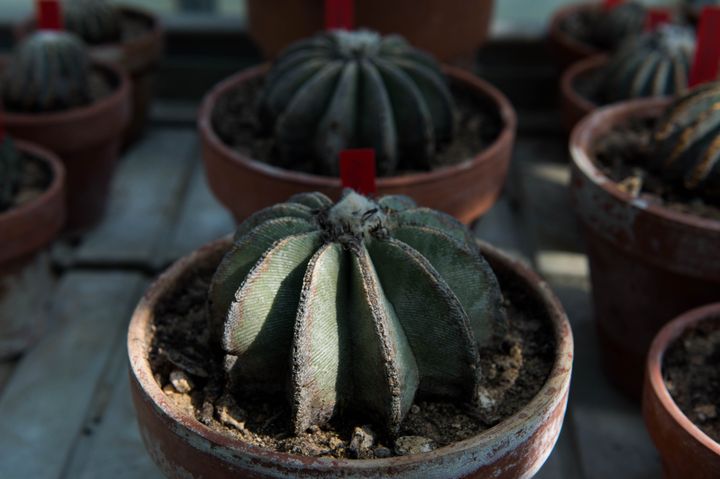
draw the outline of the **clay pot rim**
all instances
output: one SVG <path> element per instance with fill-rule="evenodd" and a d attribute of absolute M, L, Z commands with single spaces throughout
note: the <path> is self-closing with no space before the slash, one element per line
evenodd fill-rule
<path fill-rule="evenodd" d="M 545 383 L 532 399 L 516 413 L 488 430 L 464 440 L 424 453 L 381 459 L 343 459 L 315 458 L 273 451 L 226 436 L 206 426 L 174 406 L 166 397 L 155 380 L 147 358 L 147 350 L 150 344 L 149 322 L 151 321 L 153 306 L 158 300 L 190 266 L 231 245 L 231 237 L 227 236 L 204 246 L 176 262 L 154 281 L 143 296 L 133 314 L 128 330 L 128 350 L 132 375 L 157 412 L 176 434 L 185 434 L 180 430 L 185 429 L 214 446 L 247 456 L 254 460 L 281 463 L 302 463 L 311 470 L 333 471 L 339 468 L 358 471 L 365 469 L 394 468 L 429 461 L 437 458 L 478 448 L 504 437 L 511 437 L 509 448 L 515 433 L 527 422 L 543 423 L 547 418 L 548 411 L 554 410 L 556 404 L 563 401 L 568 391 L 574 351 L 572 331 L 566 314 L 559 300 L 554 294 L 547 283 L 522 262 L 481 241 L 476 240 L 483 253 L 512 273 L 524 283 L 524 287 L 542 302 L 551 323 L 556 344 L 554 363 Z"/>
<path fill-rule="evenodd" d="M 451 80 L 462 84 L 477 94 L 489 99 L 494 106 L 503 124 L 500 134 L 490 145 L 478 152 L 470 159 L 457 164 L 439 168 L 428 172 L 411 173 L 395 176 L 377 178 L 377 186 L 385 188 L 414 185 L 433 182 L 459 173 L 491 160 L 505 144 L 512 142 L 517 126 L 517 116 L 510 102 L 501 91 L 482 79 L 461 68 L 442 64 L 443 71 Z M 240 153 L 222 141 L 212 126 L 212 114 L 219 99 L 232 90 L 241 83 L 265 74 L 269 70 L 270 64 L 267 63 L 246 69 L 227 78 L 219 83 L 205 95 L 198 115 L 198 128 L 201 134 L 215 150 L 219 151 L 233 162 L 241 164 L 250 169 L 276 180 L 293 182 L 310 185 L 314 188 L 340 187 L 341 183 L 340 178 L 294 171 L 267 164 Z"/>
<path fill-rule="evenodd" d="M 693 228 L 709 230 L 720 234 L 720 221 L 676 211 L 659 204 L 649 202 L 642 198 L 636 198 L 621 190 L 613 180 L 603 173 L 593 160 L 593 146 L 598 136 L 598 131 L 605 133 L 611 125 L 617 124 L 617 117 L 625 119 L 632 118 L 644 118 L 656 116 L 673 100 L 668 97 L 653 97 L 626 101 L 598 108 L 580 121 L 578 125 L 573 129 L 570 140 L 570 151 L 572 160 L 576 168 L 587 178 L 607 194 L 628 205 L 637 212 L 652 215 L 665 222 L 683 224 Z"/>
<path fill-rule="evenodd" d="M 569 16 L 585 10 L 592 10 L 600 7 L 600 3 L 584 2 L 586 3 L 573 4 L 562 7 L 556 10 L 551 19 L 549 29 L 549 35 L 558 43 L 564 45 L 567 49 L 576 51 L 579 54 L 585 56 L 593 56 L 604 51 L 590 44 L 582 42 L 566 33 L 561 27 L 561 23 Z"/>
<path fill-rule="evenodd" d="M 585 58 L 574 63 L 565 70 L 562 75 L 560 84 L 562 96 L 568 99 L 571 103 L 576 105 L 580 108 L 589 113 L 602 106 L 590 100 L 579 93 L 575 87 L 577 78 L 591 71 L 601 68 L 606 65 L 609 59 L 609 55 L 605 53 L 599 53 Z"/>
<path fill-rule="evenodd" d="M 111 94 L 87 105 L 66 110 L 53 112 L 27 113 L 21 113 L 3 110 L 6 122 L 12 123 L 13 127 L 34 126 L 45 123 L 48 128 L 54 124 L 61 124 L 80 120 L 90 116 L 97 115 L 114 108 L 116 104 L 124 102 L 130 95 L 130 81 L 126 71 L 108 62 L 93 60 L 92 64 L 94 68 L 98 68 L 114 76 L 118 84 Z M 3 65 L 7 62 L 8 56 L 0 57 L 0 61 Z"/>
<path fill-rule="evenodd" d="M 646 368 L 646 379 L 652 391 L 662 406 L 677 424 L 698 442 L 720 457 L 720 443 L 716 442 L 706 434 L 687 417 L 675 402 L 666 387 L 662 375 L 662 363 L 665 352 L 671 344 L 683 334 L 685 330 L 704 320 L 714 317 L 720 317 L 720 303 L 715 303 L 691 310 L 677 317 L 663 327 L 657 334 L 652 343 L 647 357 Z"/>

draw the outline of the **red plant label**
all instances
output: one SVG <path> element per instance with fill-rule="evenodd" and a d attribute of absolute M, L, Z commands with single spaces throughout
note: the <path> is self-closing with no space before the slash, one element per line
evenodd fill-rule
<path fill-rule="evenodd" d="M 36 6 L 37 12 L 37 28 L 44 30 L 62 30 L 63 26 L 61 6 L 58 0 L 37 0 Z"/>
<path fill-rule="evenodd" d="M 664 8 L 648 8 L 645 24 L 645 31 L 653 31 L 662 25 L 670 23 L 672 19 L 671 10 Z"/>
<path fill-rule="evenodd" d="M 604 0 L 603 3 L 605 9 L 609 10 L 614 8 L 621 4 L 625 0 Z"/>
<path fill-rule="evenodd" d="M 716 80 L 718 75 L 720 64 L 720 6 L 707 6 L 703 8 L 700 18 L 698 29 L 696 51 L 693 65 L 690 74 L 690 87 L 704 83 Z"/>
<path fill-rule="evenodd" d="M 354 28 L 354 0 L 325 0 L 325 30 L 340 29 L 350 30 Z"/>
<path fill-rule="evenodd" d="M 354 149 L 344 150 L 340 152 L 340 175 L 343 187 L 352 189 L 361 194 L 367 195 L 376 193 L 376 166 L 375 153 L 374 149 L 365 148 L 367 149 Z"/>

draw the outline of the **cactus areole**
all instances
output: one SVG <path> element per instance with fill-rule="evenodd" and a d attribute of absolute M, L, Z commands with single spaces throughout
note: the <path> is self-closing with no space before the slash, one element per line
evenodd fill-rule
<path fill-rule="evenodd" d="M 429 169 L 431 160 L 440 146 L 452 140 L 456 126 L 456 110 L 446 79 L 436 61 L 428 55 L 412 47 L 398 35 L 384 36 L 368 30 L 351 31 L 333 30 L 293 44 L 278 57 L 268 75 L 260 101 L 258 114 L 263 124 L 274 132 L 279 154 L 288 161 L 310 158 L 317 164 L 317 170 L 327 175 L 338 176 L 338 152 L 353 148 L 373 148 L 376 152 L 379 175 L 390 175 L 399 168 L 414 169 Z"/>
<path fill-rule="evenodd" d="M 480 350 L 507 329 L 499 283 L 463 225 L 443 213 L 417 206 L 406 196 L 385 196 L 376 201 L 348 190 L 336 205 L 321 193 L 305 193 L 259 212 L 239 226 L 232 245 L 214 274 L 209 293 L 211 335 L 222 348 L 230 387 L 274 393 L 285 392 L 291 404 L 293 429 L 297 434 L 314 425 L 321 426 L 340 413 L 362 414 L 390 434 L 397 432 L 417 393 L 444 397 L 471 404 L 476 403 L 481 375 Z"/>

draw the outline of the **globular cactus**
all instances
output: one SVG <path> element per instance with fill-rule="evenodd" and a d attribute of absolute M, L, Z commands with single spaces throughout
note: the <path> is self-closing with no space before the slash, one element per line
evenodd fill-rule
<path fill-rule="evenodd" d="M 411 169 L 428 169 L 438 146 L 453 139 L 456 119 L 453 98 L 438 64 L 428 55 L 412 47 L 400 36 L 384 36 L 365 30 L 348 32 L 339 30 L 320 34 L 293 44 L 279 56 L 268 75 L 259 106 L 259 116 L 274 132 L 280 154 L 289 162 L 312 157 L 319 173 L 336 176 L 338 172 L 338 154 L 342 149 L 365 147 L 375 149 L 379 174 L 385 175 L 394 173 L 399 165 Z"/>
<path fill-rule="evenodd" d="M 293 428 L 298 434 L 313 425 L 322 425 L 338 412 L 347 411 L 374 419 L 383 430 L 396 433 L 417 392 L 449 397 L 468 402 L 476 401 L 478 383 L 481 376 L 479 350 L 505 331 L 506 323 L 499 283 L 463 225 L 443 213 L 417 206 L 406 196 L 385 196 L 377 202 L 348 190 L 337 205 L 320 193 L 305 193 L 255 214 L 239 226 L 233 244 L 216 271 L 210 286 L 209 301 L 211 335 L 221 344 L 231 385 L 268 392 L 285 391 L 291 400 Z"/>
<path fill-rule="evenodd" d="M 10 59 L 1 79 L 2 95 L 5 107 L 11 111 L 32 113 L 60 111 L 89 104 L 92 100 L 90 86 L 91 63 L 84 45 L 75 35 L 60 31 L 41 30 L 34 33 L 18 46 Z"/>
<path fill-rule="evenodd" d="M 596 9 L 581 10 L 577 15 L 567 17 L 563 26 L 572 36 L 583 42 L 594 46 L 599 49 L 614 51 L 626 40 L 642 32 L 645 24 L 646 14 L 646 8 L 640 3 L 633 1 L 629 1 L 607 10 L 599 5 Z"/>
<path fill-rule="evenodd" d="M 18 153 L 9 137 L 6 136 L 0 140 L 0 212 L 4 211 L 13 205 L 14 198 L 16 193 L 22 180 L 22 163 L 20 154 Z"/>
<path fill-rule="evenodd" d="M 118 9 L 106 0 L 63 0 L 63 15 L 67 30 L 77 35 L 87 43 L 93 45 L 116 42 L 120 40 L 122 35 L 121 16 Z"/>
<path fill-rule="evenodd" d="M 657 124 L 653 136 L 655 153 L 650 156 L 651 168 L 659 172 L 668 182 L 717 204 L 720 200 L 720 82 L 715 82 L 694 88 L 674 101 L 668 108 Z"/>
<path fill-rule="evenodd" d="M 599 98 L 605 102 L 614 102 L 643 97 L 660 96 L 670 96 L 684 92 L 688 86 L 689 73 L 695 50 L 695 36 L 693 30 L 684 26 L 665 25 L 652 32 L 647 32 L 626 42 L 610 60 L 606 67 L 599 71 Z"/>

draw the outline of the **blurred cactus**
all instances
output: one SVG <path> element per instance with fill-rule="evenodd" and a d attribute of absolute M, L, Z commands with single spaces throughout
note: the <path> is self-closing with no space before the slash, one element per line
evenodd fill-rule
<path fill-rule="evenodd" d="M 233 244 L 216 271 L 208 294 L 212 337 L 221 344 L 231 385 L 268 392 L 286 391 L 291 402 L 293 427 L 298 434 L 313 425 L 322 425 L 339 411 L 349 411 L 372 417 L 384 431 L 396 433 L 417 392 L 475 402 L 480 375 L 479 350 L 505 331 L 506 321 L 498 281 L 465 227 L 444 213 L 416 206 L 408 197 L 388 196 L 375 201 L 348 190 L 337 205 L 321 193 L 305 193 L 255 214 L 239 226 Z"/>
<path fill-rule="evenodd" d="M 0 140 L 0 212 L 5 211 L 13 205 L 16 194 L 20 186 L 22 179 L 22 165 L 21 156 L 15 148 L 11 139 L 7 135 Z"/>
<path fill-rule="evenodd" d="M 412 47 L 399 36 L 383 36 L 371 31 L 342 31 L 338 30 L 317 35 L 293 44 L 279 56 L 268 75 L 259 109 L 260 118 L 274 132 L 280 154 L 288 163 L 312 157 L 319 173 L 336 176 L 338 172 L 338 154 L 343 149 L 363 147 L 375 149 L 379 174 L 392 174 L 399 167 L 411 169 L 428 169 L 438 146 L 453 139 L 456 119 L 453 98 L 438 64 L 428 55 Z"/>
<path fill-rule="evenodd" d="M 655 151 L 651 156 L 652 168 L 659 172 L 669 183 L 716 203 L 720 202 L 720 82 L 715 82 L 694 88 L 673 102 L 659 121 L 654 132 Z"/>
<path fill-rule="evenodd" d="M 1 78 L 2 96 L 6 108 L 10 111 L 33 113 L 60 111 L 88 104 L 92 101 L 90 87 L 91 64 L 84 45 L 75 35 L 60 31 L 40 30 L 31 35 L 16 48 Z"/>
<path fill-rule="evenodd" d="M 572 15 L 566 18 L 562 28 L 579 41 L 592 45 L 601 50 L 615 51 L 625 40 L 642 33 L 645 23 L 647 9 L 640 3 L 635 1 L 629 1 L 607 10 L 600 6 L 592 9 L 580 10 L 576 15 Z"/>
<path fill-rule="evenodd" d="M 106 0 L 62 0 L 63 14 L 67 30 L 75 34 L 88 44 L 93 45 L 120 41 L 122 32 L 120 14 L 117 8 Z"/>

